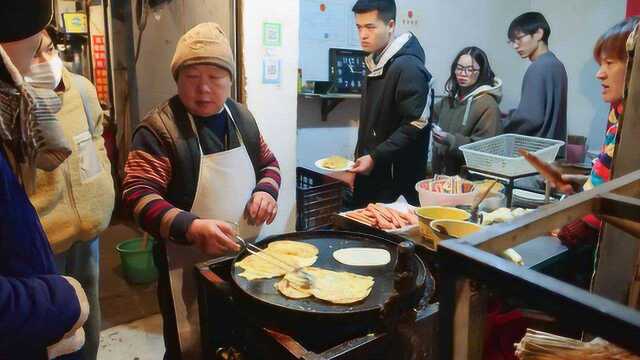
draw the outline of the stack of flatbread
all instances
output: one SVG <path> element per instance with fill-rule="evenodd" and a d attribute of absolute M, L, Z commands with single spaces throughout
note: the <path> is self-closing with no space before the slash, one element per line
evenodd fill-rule
<path fill-rule="evenodd" d="M 322 159 L 321 165 L 326 168 L 329 169 L 340 169 L 344 168 L 348 165 L 349 161 L 349 160 L 343 157 L 335 155 L 336 156 L 331 156 L 323 160 Z"/>
<path fill-rule="evenodd" d="M 313 296 L 319 299 L 336 304 L 348 304 L 360 301 L 367 297 L 371 291 L 374 284 L 373 277 L 346 272 L 337 272 L 314 267 L 310 267 L 317 261 L 318 250 L 315 246 L 305 243 L 285 240 L 272 242 L 261 252 L 268 253 L 270 260 L 266 260 L 265 256 L 249 255 L 234 265 L 245 270 L 238 275 L 250 280 L 267 279 L 285 275 L 275 286 L 284 296 L 295 299 L 300 299 Z M 286 268 L 296 269 L 302 267 L 303 275 L 299 272 L 288 272 Z M 271 257 L 279 258 L 279 262 Z"/>
<path fill-rule="evenodd" d="M 286 274 L 284 278 L 274 285 L 285 296 L 296 299 L 305 298 L 312 296 L 322 300 L 336 304 L 351 304 L 362 300 L 367 297 L 370 293 L 374 284 L 374 278 L 369 276 L 365 276 L 347 272 L 339 272 L 312 267 L 308 267 L 303 270 L 310 276 L 311 280 L 310 284 L 306 284 L 300 281 L 300 275 L 293 273 Z"/>
<path fill-rule="evenodd" d="M 317 258 L 318 250 L 315 246 L 306 243 L 284 240 L 270 243 L 263 251 L 270 260 L 273 256 L 281 261 L 272 260 L 267 262 L 264 257 L 253 255 L 249 255 L 234 265 L 241 268 L 245 271 L 238 275 L 250 280 L 271 278 L 285 275 L 288 269 L 311 266 L 316 262 Z"/>

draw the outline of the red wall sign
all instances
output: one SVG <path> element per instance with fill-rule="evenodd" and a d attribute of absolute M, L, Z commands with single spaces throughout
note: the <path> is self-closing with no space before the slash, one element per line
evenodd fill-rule
<path fill-rule="evenodd" d="M 96 88 L 98 97 L 100 101 L 109 104 L 108 73 L 106 52 L 105 41 L 105 37 L 102 35 L 93 35 L 92 38 L 93 66 L 94 76 L 94 84 Z"/>
<path fill-rule="evenodd" d="M 636 15 L 640 15 L 640 0 L 627 0 L 627 4 L 626 15 L 627 17 Z"/>

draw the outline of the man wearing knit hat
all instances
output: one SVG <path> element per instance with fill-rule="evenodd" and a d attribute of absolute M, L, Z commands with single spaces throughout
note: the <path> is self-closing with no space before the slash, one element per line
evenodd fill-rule
<path fill-rule="evenodd" d="M 271 224 L 277 213 L 277 198 L 281 180 L 278 162 L 262 137 L 251 113 L 242 105 L 230 99 L 232 80 L 235 75 L 235 63 L 229 43 L 219 25 L 212 23 L 202 23 L 189 30 L 178 42 L 171 66 L 171 70 L 177 85 L 178 94 L 152 111 L 134 132 L 133 145 L 126 164 L 123 197 L 138 223 L 159 241 L 154 250 L 154 257 L 160 273 L 158 288 L 159 305 L 162 311 L 166 351 L 165 358 L 182 359 L 198 358 L 200 349 L 198 315 L 193 263 L 239 250 L 234 238 L 237 233 L 245 239 L 258 237 L 262 224 Z"/>
<path fill-rule="evenodd" d="M 84 333 L 81 327 L 88 316 L 87 300 L 83 290 L 75 279 L 58 275 L 50 248 L 37 216 L 16 174 L 17 161 L 21 163 L 41 151 L 35 143 L 35 134 L 30 131 L 38 120 L 44 118 L 53 123 L 55 110 L 43 97 L 48 94 L 35 90 L 23 82 L 21 72 L 28 70 L 32 58 L 40 42 L 40 32 L 52 18 L 52 0 L 23 0 L 4 2 L 0 14 L 0 142 L 0 268 L 0 359 L 30 359 L 53 358 L 70 353 L 69 358 L 78 358 L 77 350 L 84 344 Z M 22 182 L 31 180 L 25 177 Z M 53 164 L 64 158 L 58 158 Z"/>

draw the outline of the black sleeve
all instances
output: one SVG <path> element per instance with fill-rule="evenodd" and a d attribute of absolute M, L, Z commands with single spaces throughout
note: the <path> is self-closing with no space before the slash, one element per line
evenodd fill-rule
<path fill-rule="evenodd" d="M 402 149 L 415 140 L 419 134 L 427 124 L 429 116 L 429 84 L 431 77 L 424 66 L 417 61 L 413 61 L 403 66 L 398 81 L 395 94 L 395 98 L 401 117 L 401 125 L 393 132 L 389 138 L 377 146 L 371 153 L 371 155 L 375 162 L 389 162 L 393 157 L 394 153 Z"/>

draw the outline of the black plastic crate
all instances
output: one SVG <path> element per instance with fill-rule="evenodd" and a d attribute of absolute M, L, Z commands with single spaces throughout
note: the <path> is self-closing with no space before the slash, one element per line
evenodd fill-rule
<path fill-rule="evenodd" d="M 297 201 L 297 215 L 296 228 L 298 231 L 315 230 L 327 227 L 331 225 L 331 217 L 342 209 L 343 205 L 343 194 L 344 184 L 338 180 L 317 172 L 301 167 L 296 167 L 297 183 L 296 197 Z"/>

